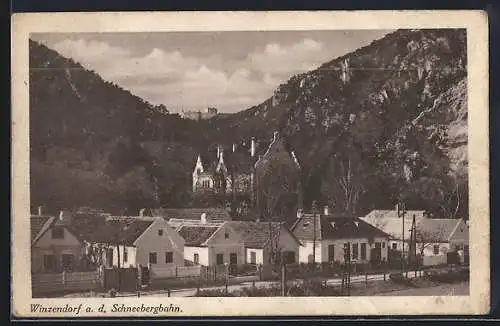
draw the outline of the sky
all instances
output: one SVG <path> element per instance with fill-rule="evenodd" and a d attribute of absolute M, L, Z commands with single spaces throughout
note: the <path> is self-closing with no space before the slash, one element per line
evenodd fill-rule
<path fill-rule="evenodd" d="M 179 112 L 183 110 L 204 110 L 208 107 L 216 107 L 221 112 L 231 113 L 243 110 L 260 103 L 270 97 L 276 88 L 294 75 L 315 69 L 322 64 L 366 45 L 393 31 L 387 30 L 357 30 L 337 31 L 268 31 L 246 32 L 167 32 L 105 33 L 33 34 L 29 38 L 44 44 L 64 56 L 69 57 L 97 73 L 104 79 L 115 83 L 153 104 L 163 104 L 172 112 Z"/>

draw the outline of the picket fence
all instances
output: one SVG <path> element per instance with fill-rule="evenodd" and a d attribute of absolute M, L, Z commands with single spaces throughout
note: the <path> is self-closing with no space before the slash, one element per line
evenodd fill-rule
<path fill-rule="evenodd" d="M 151 266 L 151 278 L 155 279 L 178 278 L 200 277 L 201 273 L 201 266 L 191 266 L 169 267 L 157 267 Z"/>
<path fill-rule="evenodd" d="M 32 274 L 32 292 L 34 296 L 46 294 L 63 292 L 68 291 L 98 291 L 101 287 L 101 276 L 99 271 L 90 271 L 86 272 L 65 272 L 54 274 L 50 273 Z"/>

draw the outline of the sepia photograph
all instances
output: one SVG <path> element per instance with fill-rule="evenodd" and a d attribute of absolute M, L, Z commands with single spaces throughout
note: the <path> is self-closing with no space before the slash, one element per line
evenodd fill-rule
<path fill-rule="evenodd" d="M 471 178 L 471 110 L 478 110 L 480 122 L 475 131 L 486 145 L 486 153 L 479 150 L 476 159 L 487 158 L 487 130 L 480 125 L 487 117 L 480 93 L 476 109 L 470 91 L 471 76 L 470 35 L 467 26 L 404 28 L 389 25 L 385 28 L 337 28 L 233 30 L 220 29 L 166 30 L 38 31 L 32 26 L 25 40 L 25 125 L 27 138 L 25 179 L 29 181 L 20 212 L 29 216 L 13 216 L 13 220 L 24 220 L 22 253 L 31 294 L 26 308 L 31 315 L 100 313 L 160 315 L 182 314 L 196 298 L 239 297 L 238 306 L 255 297 L 292 303 L 303 297 L 346 299 L 395 297 L 393 303 L 411 298 L 470 298 L 475 268 L 489 269 L 487 248 L 474 246 L 474 238 L 488 234 L 488 216 L 470 201 L 477 186 Z M 480 163 L 482 179 L 487 172 L 487 160 Z M 479 235 L 474 236 L 471 225 L 482 224 Z M 84 308 L 87 300 L 99 300 L 94 308 Z M 478 198 L 476 203 L 487 203 L 488 198 Z M 475 82 L 487 82 L 487 74 Z M 373 314 L 374 307 L 360 313 Z"/>

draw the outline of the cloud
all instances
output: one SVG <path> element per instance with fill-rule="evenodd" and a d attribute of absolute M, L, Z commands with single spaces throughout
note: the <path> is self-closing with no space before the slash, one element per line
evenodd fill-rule
<path fill-rule="evenodd" d="M 325 61 L 330 58 L 328 52 L 323 44 L 312 39 L 306 38 L 300 42 L 286 46 L 282 46 L 276 43 L 270 43 L 265 46 L 263 50 L 253 52 L 249 54 L 247 59 L 252 69 L 273 75 L 280 79 L 288 78 L 297 73 L 303 72 L 307 70 L 313 69 Z"/>
<path fill-rule="evenodd" d="M 308 38 L 294 44 L 284 45 L 274 42 L 269 43 L 251 53 L 245 58 L 237 60 L 224 56 L 223 51 L 211 57 L 186 56 L 179 50 L 168 51 L 155 47 L 146 53 L 138 54 L 127 48 L 115 46 L 99 41 L 81 39 L 75 40 L 67 39 L 57 43 L 52 47 L 58 52 L 79 62 L 84 66 L 95 71 L 104 78 L 119 84 L 133 93 L 155 104 L 164 104 L 173 109 L 202 109 L 208 106 L 216 106 L 224 110 L 243 110 L 268 98 L 276 87 L 294 74 L 312 69 L 329 58 L 324 44 Z"/>

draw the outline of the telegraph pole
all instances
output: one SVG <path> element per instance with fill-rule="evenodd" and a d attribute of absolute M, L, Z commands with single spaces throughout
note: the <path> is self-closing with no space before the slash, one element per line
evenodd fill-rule
<path fill-rule="evenodd" d="M 316 266 L 315 267 L 316 262 L 316 211 L 317 205 L 316 201 L 313 201 L 312 205 L 313 213 L 313 264 L 315 268 Z"/>
<path fill-rule="evenodd" d="M 402 270 L 402 274 L 404 275 L 405 269 L 405 260 L 404 262 L 405 257 L 404 252 L 405 254 L 405 247 L 404 249 L 405 241 L 404 235 L 405 227 L 405 218 L 406 210 L 405 203 L 401 200 L 400 200 L 397 206 L 397 211 L 398 217 L 402 218 L 402 254 L 401 259 L 402 267 L 401 265 Z"/>

